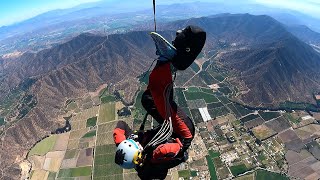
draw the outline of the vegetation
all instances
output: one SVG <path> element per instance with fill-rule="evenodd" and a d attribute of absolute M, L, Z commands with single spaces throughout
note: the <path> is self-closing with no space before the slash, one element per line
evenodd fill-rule
<path fill-rule="evenodd" d="M 88 119 L 87 118 L 86 127 L 92 127 L 96 125 L 97 121 L 97 117 L 95 116 L 96 117 L 92 117 Z"/>
<path fill-rule="evenodd" d="M 183 92 L 183 88 L 175 88 L 175 94 L 177 101 L 178 105 L 181 107 L 187 107 L 187 103 L 184 96 Z"/>
<path fill-rule="evenodd" d="M 200 69 L 200 68 L 197 64 L 193 62 L 190 67 L 191 67 L 194 72 L 198 72 Z"/>
<path fill-rule="evenodd" d="M 75 157 L 76 157 L 77 153 L 78 155 L 79 150 L 75 149 L 71 149 L 73 150 L 67 150 L 65 154 L 64 159 L 71 159 Z"/>
<path fill-rule="evenodd" d="M 206 93 L 202 92 L 194 92 L 184 91 L 185 96 L 187 100 L 190 100 L 203 99 L 207 102 L 205 103 L 211 103 L 220 101 L 213 95 L 210 95 Z"/>
<path fill-rule="evenodd" d="M 179 177 L 183 177 L 185 179 L 189 179 L 191 176 L 191 171 L 189 170 L 180 170 L 179 172 L 178 170 Z"/>
<path fill-rule="evenodd" d="M 87 138 L 91 137 L 96 136 L 96 130 L 92 131 L 91 131 L 85 134 L 82 138 Z"/>
<path fill-rule="evenodd" d="M 207 154 L 206 158 L 208 165 L 209 170 L 211 178 L 209 179 L 213 180 L 217 180 L 218 179 L 216 174 L 216 170 L 212 160 L 210 156 L 208 155 Z"/>
<path fill-rule="evenodd" d="M 90 176 L 91 174 L 91 166 L 88 166 L 86 167 L 73 168 L 67 169 L 60 169 L 58 176 L 58 178 L 75 177 L 86 176 Z"/>
<path fill-rule="evenodd" d="M 204 82 L 209 85 L 219 83 L 219 81 L 218 81 L 211 76 L 207 71 L 201 71 L 199 74 L 200 78 L 203 79 Z"/>
<path fill-rule="evenodd" d="M 265 170 L 257 170 L 256 173 L 256 179 L 261 180 L 288 180 L 289 178 L 277 173 L 270 172 Z"/>
<path fill-rule="evenodd" d="M 209 154 L 211 158 L 215 158 L 220 156 L 220 153 L 212 150 L 209 150 Z"/>
<path fill-rule="evenodd" d="M 282 115 L 281 114 L 277 112 L 267 112 L 259 111 L 260 116 L 266 121 L 269 121 L 270 120 L 278 117 Z"/>
<path fill-rule="evenodd" d="M 55 180 L 56 178 L 56 174 L 58 173 L 54 172 L 49 172 L 48 179 L 46 180 Z"/>
<path fill-rule="evenodd" d="M 307 111 L 320 112 L 320 107 L 319 109 L 316 105 L 307 103 L 301 103 L 293 102 L 285 101 L 287 102 L 280 103 L 279 107 L 282 109 L 287 110 L 285 111 L 298 110 L 303 110 Z"/>
<path fill-rule="evenodd" d="M 297 118 L 293 117 L 290 113 L 285 113 L 285 115 L 284 115 L 286 118 L 287 119 L 293 123 L 297 124 L 301 122 L 300 118 Z"/>
<path fill-rule="evenodd" d="M 29 156 L 36 155 L 40 155 L 42 156 L 49 152 L 49 151 L 53 149 L 54 146 L 57 139 L 57 135 L 53 135 L 51 136 L 50 136 L 44 139 L 38 143 L 33 147 L 29 153 L 28 157 Z"/>
<path fill-rule="evenodd" d="M 0 117 L 0 126 L 4 125 L 5 123 L 5 119 L 2 117 Z"/>
<path fill-rule="evenodd" d="M 139 76 L 138 76 L 140 83 L 148 84 L 149 81 L 150 71 L 146 71 L 148 72 L 145 72 Z"/>
<path fill-rule="evenodd" d="M 116 115 L 115 108 L 115 103 L 108 103 L 106 104 L 102 104 L 100 107 L 99 115 L 98 119 L 98 123 L 100 124 L 104 122 L 108 122 L 114 120 L 115 120 L 115 113 Z"/>
<path fill-rule="evenodd" d="M 209 109 L 208 111 L 211 117 L 214 118 L 220 116 L 225 115 L 229 113 L 229 110 L 225 107 L 224 106 L 222 107 L 213 109 Z"/>
<path fill-rule="evenodd" d="M 247 167 L 243 164 L 239 164 L 241 165 L 231 166 L 230 168 L 231 172 L 234 176 L 238 176 L 238 175 L 243 173 L 247 171 L 248 170 Z"/>
<path fill-rule="evenodd" d="M 240 119 L 241 122 L 244 123 L 257 118 L 260 116 L 255 114 L 251 114 L 245 117 Z"/>
<path fill-rule="evenodd" d="M 198 87 L 188 87 L 187 91 L 190 92 L 199 92 L 200 91 Z"/>
<path fill-rule="evenodd" d="M 201 91 L 209 94 L 213 94 L 213 90 L 211 89 L 205 88 L 201 88 Z"/>
<path fill-rule="evenodd" d="M 222 87 L 217 89 L 225 95 L 231 94 L 233 92 L 227 87 Z"/>
<path fill-rule="evenodd" d="M 102 96 L 101 99 L 101 103 L 107 103 L 116 101 L 116 98 L 114 96 L 110 95 L 105 95 L 107 96 Z"/>

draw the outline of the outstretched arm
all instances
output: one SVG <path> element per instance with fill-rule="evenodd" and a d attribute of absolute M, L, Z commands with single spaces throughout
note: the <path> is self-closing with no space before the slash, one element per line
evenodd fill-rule
<path fill-rule="evenodd" d="M 122 121 L 118 121 L 117 125 L 113 132 L 113 136 L 115 144 L 118 146 L 122 141 L 127 139 L 133 132 L 126 122 Z"/>

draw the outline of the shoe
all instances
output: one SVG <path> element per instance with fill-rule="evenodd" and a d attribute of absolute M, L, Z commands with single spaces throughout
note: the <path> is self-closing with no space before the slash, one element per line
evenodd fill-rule
<path fill-rule="evenodd" d="M 159 57 L 158 60 L 163 61 L 167 61 L 173 59 L 177 52 L 176 53 L 176 48 L 164 38 L 159 34 L 155 32 L 151 32 L 150 34 L 155 43 L 156 47 L 156 55 L 160 56 Z"/>

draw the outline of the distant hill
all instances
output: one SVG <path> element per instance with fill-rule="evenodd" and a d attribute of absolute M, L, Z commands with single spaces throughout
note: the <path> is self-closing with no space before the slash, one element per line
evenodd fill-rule
<path fill-rule="evenodd" d="M 186 24 L 194 24 L 204 28 L 208 33 L 208 37 L 207 46 L 216 47 L 220 41 L 230 46 L 230 49 L 222 50 L 217 59 L 223 66 L 236 74 L 233 78 L 234 83 L 239 84 L 243 81 L 247 87 L 247 92 L 238 97 L 239 101 L 252 106 L 275 106 L 284 101 L 293 101 L 315 103 L 313 93 L 320 90 L 320 54 L 286 30 L 282 24 L 268 16 L 253 16 L 248 14 L 240 15 L 225 14 L 223 15 L 216 15 L 209 18 L 196 18 L 185 21 L 179 21 L 173 24 L 168 24 L 166 28 L 171 30 L 183 27 Z"/>
<path fill-rule="evenodd" d="M 289 32 L 290 32 L 300 39 L 309 44 L 312 44 L 320 46 L 320 33 L 316 32 L 312 30 L 306 26 L 302 25 L 298 25 L 294 26 L 290 26 L 287 28 Z"/>

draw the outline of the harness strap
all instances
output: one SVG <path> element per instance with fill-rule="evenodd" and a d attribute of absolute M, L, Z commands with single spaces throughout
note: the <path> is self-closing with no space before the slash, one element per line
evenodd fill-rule
<path fill-rule="evenodd" d="M 156 33 L 156 2 L 157 1 L 153 0 L 153 6 L 154 20 L 154 30 Z"/>

